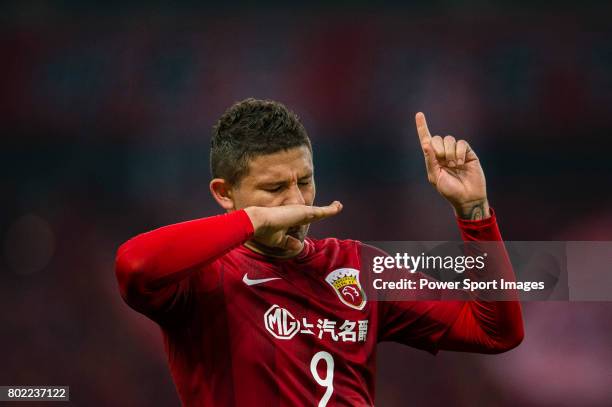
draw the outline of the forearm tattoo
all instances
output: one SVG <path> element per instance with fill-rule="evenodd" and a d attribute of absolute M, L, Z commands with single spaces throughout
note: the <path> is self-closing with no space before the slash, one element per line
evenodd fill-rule
<path fill-rule="evenodd" d="M 482 202 L 475 205 L 468 209 L 462 211 L 459 215 L 462 219 L 469 220 L 482 220 L 485 216 L 485 204 L 486 203 Z"/>

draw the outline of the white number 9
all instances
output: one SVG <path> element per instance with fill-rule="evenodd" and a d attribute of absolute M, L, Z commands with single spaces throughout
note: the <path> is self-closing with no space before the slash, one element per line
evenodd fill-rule
<path fill-rule="evenodd" d="M 330 399 L 333 392 L 334 361 L 332 355 L 329 353 L 324 351 L 320 351 L 313 356 L 310 365 L 310 369 L 314 379 L 320 386 L 328 388 L 319 402 L 318 407 L 325 407 Z M 320 360 L 324 360 L 326 363 L 326 374 L 325 378 L 321 378 L 317 371 L 317 367 Z"/>

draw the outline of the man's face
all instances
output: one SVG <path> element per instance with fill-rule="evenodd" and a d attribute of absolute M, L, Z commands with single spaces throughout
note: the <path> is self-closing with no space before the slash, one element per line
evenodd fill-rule
<path fill-rule="evenodd" d="M 307 146 L 302 146 L 271 154 L 258 156 L 250 160 L 247 174 L 243 176 L 237 186 L 232 187 L 232 197 L 236 210 L 252 206 L 270 207 L 295 204 L 313 205 L 316 190 L 314 180 L 312 154 Z M 307 234 L 309 225 L 302 225 L 290 229 L 287 233 L 303 242 Z"/>

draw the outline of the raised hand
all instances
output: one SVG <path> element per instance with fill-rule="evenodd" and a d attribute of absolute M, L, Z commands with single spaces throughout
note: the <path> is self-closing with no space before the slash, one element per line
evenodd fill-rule
<path fill-rule="evenodd" d="M 342 210 L 342 204 L 337 201 L 333 201 L 330 205 L 321 207 L 304 205 L 287 205 L 272 207 L 249 207 L 245 209 L 253 224 L 254 230 L 254 240 L 266 246 L 278 248 L 290 251 L 296 251 L 301 249 L 303 243 L 297 238 L 288 233 L 290 230 L 300 226 L 305 225 L 336 215 Z"/>
<path fill-rule="evenodd" d="M 459 217 L 473 220 L 486 218 L 490 216 L 487 198 L 485 177 L 477 155 L 465 140 L 457 140 L 452 136 L 448 135 L 443 138 L 437 135 L 432 138 L 427 125 L 425 115 L 420 112 L 415 117 L 417 130 L 422 150 L 424 154 L 428 180 L 444 198 L 448 200 Z"/>

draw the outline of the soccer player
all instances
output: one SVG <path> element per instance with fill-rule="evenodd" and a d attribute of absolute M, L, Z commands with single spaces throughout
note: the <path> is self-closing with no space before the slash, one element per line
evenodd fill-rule
<path fill-rule="evenodd" d="M 215 124 L 211 147 L 211 194 L 226 213 L 167 226 L 136 236 L 118 248 L 115 271 L 123 299 L 133 308 L 161 326 L 169 366 L 182 403 L 191 406 L 374 406 L 375 397 L 375 359 L 377 342 L 393 341 L 430 351 L 449 350 L 494 353 L 504 352 L 518 345 L 524 335 L 519 301 L 372 301 L 364 298 L 359 276 L 361 252 L 367 247 L 358 241 L 330 238 L 318 240 L 307 237 L 309 224 L 338 214 L 343 206 L 336 201 L 326 206 L 314 206 L 315 182 L 311 143 L 297 116 L 278 102 L 248 99 L 231 106 Z M 416 123 L 429 180 L 454 209 L 463 240 L 502 241 L 494 212 L 488 205 L 484 175 L 477 157 L 466 141 L 430 135 L 423 113 L 416 114 Z M 496 271 L 510 280 L 514 276 L 510 266 Z"/>

